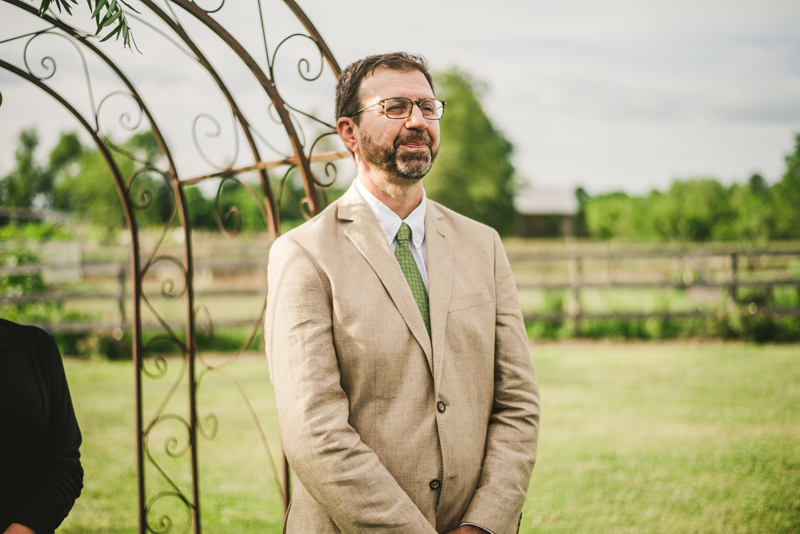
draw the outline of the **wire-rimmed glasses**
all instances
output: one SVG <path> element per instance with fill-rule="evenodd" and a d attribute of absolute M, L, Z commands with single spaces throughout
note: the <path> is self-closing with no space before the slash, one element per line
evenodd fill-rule
<path fill-rule="evenodd" d="M 369 108 L 377 105 L 381 105 L 386 116 L 391 119 L 407 119 L 411 114 L 413 109 L 413 105 L 416 104 L 422 113 L 423 118 L 430 120 L 438 120 L 442 118 L 446 102 L 435 99 L 423 99 L 416 101 L 402 97 L 395 97 L 386 99 L 380 100 L 357 111 L 352 115 L 354 116 Z"/>

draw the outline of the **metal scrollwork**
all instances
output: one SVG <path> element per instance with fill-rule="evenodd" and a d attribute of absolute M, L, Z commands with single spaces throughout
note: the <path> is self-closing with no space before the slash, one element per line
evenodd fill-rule
<path fill-rule="evenodd" d="M 96 109 L 95 116 L 95 124 L 98 132 L 102 131 L 100 124 L 100 117 L 104 104 L 110 99 L 114 97 L 121 97 L 132 100 L 136 105 L 137 117 L 134 119 L 130 113 L 126 111 L 121 113 L 118 122 L 123 129 L 130 132 L 137 130 L 142 124 L 144 117 L 144 112 L 140 101 L 135 98 L 131 93 L 124 91 L 112 91 L 102 98 Z"/>
<path fill-rule="evenodd" d="M 74 40 L 60 31 L 57 24 L 43 30 L 25 34 L 9 39 L 5 40 L 1 42 L 9 42 L 14 40 L 28 38 L 23 49 L 23 62 L 28 73 L 41 81 L 53 79 L 57 71 L 57 64 L 55 60 L 52 56 L 45 55 L 39 62 L 45 72 L 42 76 L 37 75 L 32 68 L 29 59 L 29 50 L 34 41 L 44 36 L 53 36 L 65 40 L 79 55 L 87 88 L 87 96 L 92 110 L 95 110 L 95 100 L 88 65 L 84 54 L 81 48 L 76 44 Z"/>
<path fill-rule="evenodd" d="M 215 13 L 219 11 L 223 8 L 225 4 L 225 0 L 219 0 L 219 4 L 217 7 L 211 8 L 204 8 L 198 4 L 196 0 L 195 1 L 195 2 L 198 6 L 201 9 L 206 13 L 211 14 Z"/>
<path fill-rule="evenodd" d="M 235 184 L 244 188 L 257 207 L 266 224 L 269 217 L 264 206 L 263 202 L 255 192 L 248 184 L 233 177 L 226 177 L 220 181 L 215 198 L 214 207 L 214 212 L 218 227 L 223 234 L 230 238 L 235 237 L 239 232 L 241 228 L 241 214 L 239 208 L 232 204 L 226 211 L 223 217 L 220 206 L 220 200 L 225 184 L 228 183 Z M 234 224 L 233 230 L 228 230 L 223 222 L 233 218 Z"/>
<path fill-rule="evenodd" d="M 207 306 L 203 305 L 197 307 L 195 313 L 195 321 L 201 324 L 204 333 L 207 338 L 212 338 L 214 330 L 213 321 Z"/>
<path fill-rule="evenodd" d="M 161 500 L 167 498 L 173 498 L 179 500 L 186 511 L 187 516 L 184 522 L 183 533 L 190 532 L 192 523 L 191 504 L 181 492 L 171 491 L 164 491 L 156 494 L 147 502 L 145 507 L 146 529 L 155 534 L 171 534 L 173 526 L 173 521 L 171 517 L 165 513 L 159 514 L 156 525 L 150 521 L 150 514 Z"/>
<path fill-rule="evenodd" d="M 289 166 L 283 176 L 278 183 L 278 187 L 276 195 L 276 199 L 275 208 L 280 215 L 280 209 L 284 188 L 289 176 L 292 171 L 296 170 L 296 166 Z"/>
<path fill-rule="evenodd" d="M 16 41 L 22 45 L 21 56 L 10 62 L 0 57 L 0 67 L 36 86 L 60 103 L 80 124 L 106 162 L 120 195 L 130 237 L 131 332 L 135 372 L 137 449 L 137 495 L 140 533 L 202 532 L 197 452 L 198 435 L 213 441 L 225 429 L 218 415 L 197 409 L 206 376 L 220 376 L 242 402 L 263 449 L 278 491 L 287 506 L 290 493 L 288 467 L 284 459 L 280 474 L 256 410 L 231 370 L 259 334 L 266 307 L 266 288 L 247 326 L 245 340 L 236 351 L 214 364 L 198 350 L 198 334 L 212 341 L 216 330 L 209 306 L 196 303 L 190 209 L 184 187 L 218 179 L 213 205 L 218 230 L 231 240 L 242 232 L 241 197 L 253 202 L 273 239 L 280 234 L 280 203 L 289 179 L 302 179 L 304 194 L 300 210 L 305 219 L 317 214 L 328 201 L 326 189 L 334 184 L 339 173 L 334 160 L 347 155 L 340 152 L 323 152 L 324 140 L 336 133 L 332 123 L 287 102 L 279 91 L 274 68 L 290 50 L 310 44 L 315 48 L 302 49 L 295 68 L 301 84 L 320 82 L 327 67 L 337 77 L 340 69 L 320 34 L 293 0 L 283 0 L 307 31 L 276 37 L 274 50 L 269 48 L 261 0 L 257 2 L 263 40 L 260 63 L 213 17 L 226 6 L 226 0 L 141 0 L 143 11 L 125 14 L 160 36 L 204 69 L 230 109 L 233 140 L 231 160 L 225 163 L 202 142 L 204 137 L 216 141 L 229 131 L 207 110 L 197 115 L 188 126 L 199 157 L 212 170 L 198 177 L 180 177 L 169 146 L 153 113 L 123 69 L 105 53 L 99 38 L 74 27 L 52 11 L 41 16 L 47 28 L 1 40 L 0 44 Z M 201 47 L 210 42 L 194 38 L 188 33 L 200 23 L 218 38 L 211 46 L 225 46 L 247 67 L 266 98 L 259 109 L 283 129 L 279 134 L 258 130 Z M 39 46 L 50 42 L 45 35 L 67 40 L 78 53 L 85 80 L 85 94 L 79 95 L 85 112 L 50 85 L 68 70 L 57 53 L 39 53 Z M 149 129 L 158 144 L 159 153 L 145 155 L 111 139 L 113 118 L 127 134 Z M 96 101 L 91 70 L 99 63 L 112 72 L 118 87 L 107 91 L 105 77 Z M 35 18 L 37 9 L 24 0 L 0 0 Z M 140 221 L 151 220 L 157 208 L 160 227 L 140 236 Z M 164 243 L 169 233 L 180 238 L 180 252 Z M 118 98 L 124 106 L 117 117 L 107 117 Z M 179 324 L 175 319 L 175 301 L 185 303 Z M 228 198 L 228 191 L 240 188 L 247 193 Z M 183 24 L 177 15 L 193 18 L 192 24 Z M 262 149 L 273 153 L 278 159 L 263 158 Z M 125 177 L 117 160 L 125 161 Z M 169 204 L 162 201 L 161 195 L 169 195 Z M 179 397 L 188 396 L 188 407 Z M 241 167 L 240 159 L 252 159 Z"/>
<path fill-rule="evenodd" d="M 218 138 L 222 132 L 221 124 L 211 115 L 207 113 L 203 113 L 194 118 L 192 129 L 192 138 L 196 149 L 201 158 L 209 165 L 219 170 L 230 169 L 238 158 L 239 146 L 238 136 L 236 132 L 236 120 L 235 116 L 233 117 L 234 145 L 234 152 L 232 157 L 230 163 L 221 165 L 212 161 L 212 160 L 205 152 L 201 145 L 198 135 L 198 126 L 200 122 L 204 120 L 210 122 L 213 130 L 206 132 L 203 136 L 211 138 Z"/>
<path fill-rule="evenodd" d="M 52 28 L 46 30 L 35 32 L 28 40 L 25 45 L 23 53 L 23 59 L 25 67 L 30 74 L 43 81 L 51 78 L 55 75 L 57 68 L 55 60 L 50 56 L 44 56 L 41 60 L 41 65 L 45 72 L 50 74 L 40 76 L 34 73 L 28 60 L 28 50 L 32 42 L 37 38 L 43 35 L 59 35 L 51 32 Z"/>
<path fill-rule="evenodd" d="M 274 67 L 276 63 L 276 56 L 281 47 L 290 40 L 297 37 L 305 39 L 311 42 L 316 46 L 316 44 L 312 38 L 305 34 L 296 33 L 286 37 L 277 45 L 269 62 L 269 70 L 271 78 L 275 81 L 274 71 Z M 324 60 L 321 50 L 319 59 L 320 67 L 316 75 L 308 78 L 303 72 L 303 65 L 305 65 L 307 74 L 310 70 L 310 61 L 306 58 L 301 58 L 298 62 L 298 73 L 305 81 L 315 81 L 321 76 L 324 70 Z"/>
<path fill-rule="evenodd" d="M 219 424 L 217 416 L 213 414 L 210 414 L 205 417 L 198 419 L 198 428 L 203 436 L 204 437 L 209 440 L 213 440 L 216 436 L 219 428 Z M 206 431 L 206 425 L 209 425 L 211 427 L 210 431 Z"/>
<path fill-rule="evenodd" d="M 153 192 L 149 189 L 143 187 L 136 196 L 139 202 L 134 201 L 132 195 L 132 207 L 137 210 L 142 211 L 147 209 L 151 206 L 153 199 Z M 135 179 L 140 176 L 146 174 L 149 169 L 143 168 L 134 172 L 129 178 L 127 182 L 127 187 L 128 191 L 132 191 L 132 186 Z"/>
<path fill-rule="evenodd" d="M 314 177 L 315 183 L 325 191 L 325 189 L 331 186 L 335 182 L 338 175 L 338 170 L 334 162 L 328 160 L 324 166 L 325 176 L 331 179 L 326 182 L 321 182 L 316 175 Z M 314 141 L 309 151 L 309 155 L 313 155 L 315 149 L 318 143 L 328 136 L 338 135 L 336 131 L 322 133 Z"/>

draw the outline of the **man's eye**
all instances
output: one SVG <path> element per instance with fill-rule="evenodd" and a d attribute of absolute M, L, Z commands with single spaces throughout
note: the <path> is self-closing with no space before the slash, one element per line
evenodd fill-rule
<path fill-rule="evenodd" d="M 422 102 L 420 107 L 423 113 L 432 113 L 435 111 L 436 107 L 434 102 L 430 101 L 425 101 L 427 102 Z"/>

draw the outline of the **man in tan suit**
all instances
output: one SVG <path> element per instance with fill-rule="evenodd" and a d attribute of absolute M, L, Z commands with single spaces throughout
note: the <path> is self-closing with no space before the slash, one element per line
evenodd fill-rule
<path fill-rule="evenodd" d="M 425 198 L 422 179 L 432 165 L 439 146 L 439 123 L 445 104 L 435 99 L 433 84 L 423 58 L 402 53 L 371 56 L 347 67 L 338 81 L 336 107 L 338 132 L 355 159 L 359 175 L 345 195 L 309 222 L 277 239 L 271 248 L 265 338 L 284 449 L 298 480 L 286 520 L 285 533 L 478 533 L 509 534 L 517 532 L 536 453 L 540 400 L 512 274 L 497 232 Z"/>

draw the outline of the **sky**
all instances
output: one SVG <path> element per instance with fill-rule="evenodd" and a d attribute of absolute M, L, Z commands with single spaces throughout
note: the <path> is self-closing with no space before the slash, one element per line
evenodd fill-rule
<path fill-rule="evenodd" d="M 800 4 L 795 0 L 667 0 L 564 0 L 559 2 L 503 0 L 491 2 L 432 0 L 423 4 L 401 4 L 379 0 L 298 0 L 342 66 L 373 53 L 401 50 L 425 54 L 435 71 L 456 67 L 482 82 L 484 107 L 494 124 L 515 145 L 514 162 L 519 178 L 539 188 L 571 190 L 581 185 L 593 195 L 617 190 L 635 194 L 668 188 L 672 180 L 711 176 L 727 184 L 743 181 L 757 171 L 770 182 L 778 181 L 785 167 L 783 157 L 794 148 L 794 135 L 800 132 Z M 199 175 L 229 163 L 250 164 L 241 135 L 234 135 L 229 111 L 205 72 L 141 21 L 130 20 L 141 54 L 123 50 L 120 43 L 107 42 L 103 48 L 116 60 L 146 98 L 175 152 L 181 177 Z M 58 66 L 50 82 L 89 116 L 106 94 L 99 120 L 104 132 L 123 139 L 138 112 L 116 92 L 121 88 L 111 73 L 88 57 L 95 106 L 89 98 L 80 58 L 65 38 L 46 36 L 31 41 L 27 55 L 33 73 L 44 74 L 42 58 L 50 55 Z M 42 139 L 42 158 L 54 144 L 60 131 L 78 129 L 78 124 L 42 91 L 0 69 L 0 174 L 10 171 L 20 129 L 35 125 Z M 217 39 L 179 12 L 180 20 L 220 72 L 253 123 L 279 155 L 288 149 L 272 119 L 265 96 L 250 74 Z M 276 83 L 285 99 L 331 123 L 334 77 L 326 68 L 316 82 L 306 82 L 297 77 L 297 60 L 307 56 L 314 75 L 321 65 L 307 41 L 293 37 L 282 46 L 275 63 Z M 223 4 L 216 16 L 262 65 L 266 63 L 256 0 L 197 0 L 208 9 Z M 263 0 L 268 47 L 272 53 L 282 38 L 302 29 L 282 2 Z M 39 19 L 0 2 L 0 41 L 45 27 Z M 0 59 L 24 67 L 24 41 L 0 42 Z M 79 9 L 70 23 L 87 30 L 91 28 L 87 11 Z M 203 152 L 194 147 L 193 128 Z"/>

